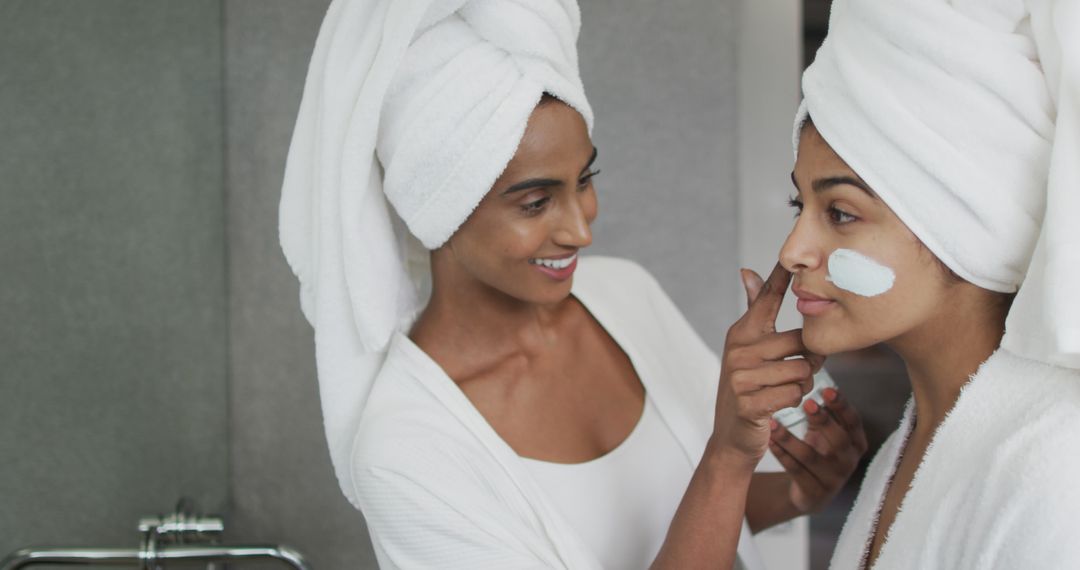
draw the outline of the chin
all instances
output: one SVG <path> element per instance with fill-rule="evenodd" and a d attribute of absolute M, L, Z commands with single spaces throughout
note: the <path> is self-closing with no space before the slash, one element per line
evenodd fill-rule
<path fill-rule="evenodd" d="M 526 288 L 517 288 L 517 290 L 507 289 L 502 289 L 505 294 L 527 304 L 546 306 L 554 305 L 562 302 L 571 296 L 572 282 L 572 278 L 560 283 L 548 283 L 538 284 L 534 283 Z"/>
<path fill-rule="evenodd" d="M 551 286 L 548 290 L 537 293 L 536 298 L 533 302 L 542 305 L 554 305 L 562 302 L 570 297 L 572 286 L 571 287 L 572 279 L 562 285 L 556 286 Z"/>
<path fill-rule="evenodd" d="M 876 344 L 877 341 L 862 337 L 853 326 L 845 326 L 840 323 L 826 323 L 815 320 L 808 319 L 804 321 L 802 336 L 803 343 L 810 352 L 824 356 L 861 349 Z"/>

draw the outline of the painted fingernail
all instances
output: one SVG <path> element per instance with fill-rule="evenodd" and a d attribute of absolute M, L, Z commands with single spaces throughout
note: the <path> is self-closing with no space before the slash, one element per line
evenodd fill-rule
<path fill-rule="evenodd" d="M 804 409 L 810 414 L 817 414 L 820 408 L 819 404 L 815 400 L 811 399 L 806 401 L 804 405 Z"/>
<path fill-rule="evenodd" d="M 826 401 L 831 402 L 837 402 L 839 395 L 837 390 L 833 388 L 827 388 L 822 391 L 822 393 Z"/>
<path fill-rule="evenodd" d="M 775 419 L 771 419 L 770 422 L 770 428 L 773 432 L 774 431 L 778 430 L 779 426 L 779 424 Z"/>

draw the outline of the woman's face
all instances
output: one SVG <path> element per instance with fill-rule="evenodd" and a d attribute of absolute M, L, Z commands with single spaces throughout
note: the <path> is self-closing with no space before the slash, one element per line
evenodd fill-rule
<path fill-rule="evenodd" d="M 944 268 L 892 211 L 829 146 L 810 122 L 801 133 L 799 153 L 792 177 L 798 193 L 791 203 L 799 212 L 795 225 L 780 253 L 780 262 L 793 273 L 792 290 L 799 299 L 797 307 L 804 316 L 803 338 L 808 349 L 821 355 L 863 348 L 879 342 L 894 341 L 934 324 L 934 317 L 942 314 L 949 297 L 947 293 L 952 285 Z"/>
<path fill-rule="evenodd" d="M 537 106 L 531 115 L 517 151 L 490 191 L 446 246 L 457 263 L 473 278 L 489 287 L 519 300 L 539 304 L 556 303 L 569 295 L 579 250 L 591 244 L 590 225 L 597 215 L 597 201 L 592 182 L 596 154 L 582 116 L 566 104 L 553 100 Z"/>

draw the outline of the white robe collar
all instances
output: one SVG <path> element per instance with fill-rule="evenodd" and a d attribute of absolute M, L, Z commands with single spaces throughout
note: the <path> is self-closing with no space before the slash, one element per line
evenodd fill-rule
<path fill-rule="evenodd" d="M 1042 461 L 1068 451 L 1046 447 L 1044 434 L 1063 430 L 1080 405 L 1080 372 L 1019 357 L 1000 348 L 980 368 L 962 390 L 959 398 L 934 435 L 883 544 L 872 570 L 973 568 L 1002 567 L 1000 555 L 1021 545 L 1011 544 L 1004 530 L 1009 527 L 997 517 L 1010 510 L 1021 511 L 1055 491 L 1041 487 L 1037 481 L 1054 479 Z M 881 505 L 913 425 L 916 412 L 913 400 L 909 400 L 898 429 L 890 436 L 871 463 L 857 499 L 842 532 L 829 567 L 834 570 L 862 569 Z"/>
<path fill-rule="evenodd" d="M 391 342 L 390 359 L 396 351 L 417 366 L 413 375 L 485 448 L 505 472 L 508 478 L 534 510 L 539 522 L 567 568 L 601 568 L 598 559 L 586 546 L 563 516 L 556 510 L 517 454 L 494 430 L 443 369 L 405 335 L 397 333 Z M 653 400 L 661 418 L 672 431 L 692 465 L 697 465 L 705 448 L 711 426 L 711 417 L 706 425 L 694 419 L 700 415 L 695 408 L 701 405 L 698 394 L 681 393 L 678 385 L 665 379 L 660 356 L 640 350 L 635 344 L 632 332 L 626 330 L 624 316 L 618 313 L 620 308 L 605 302 L 605 291 L 593 285 L 592 279 L 575 278 L 572 293 L 604 328 L 628 356 L 646 391 Z M 741 566 L 749 570 L 762 568 L 762 563 L 745 520 L 738 547 Z"/>

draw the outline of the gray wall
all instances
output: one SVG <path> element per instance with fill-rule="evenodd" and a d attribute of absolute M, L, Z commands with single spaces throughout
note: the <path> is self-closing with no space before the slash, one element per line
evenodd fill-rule
<path fill-rule="evenodd" d="M 7 1 L 0 3 L 0 273 L 0 555 L 32 542 L 136 547 L 139 516 L 170 511 L 179 495 L 190 495 L 211 511 L 226 507 L 226 338 L 220 23 L 219 0 L 73 1 Z"/>
<path fill-rule="evenodd" d="M 345 501 L 333 474 L 323 433 L 316 381 L 312 331 L 299 311 L 298 283 L 282 257 L 277 235 L 277 206 L 287 149 L 314 40 L 328 1 L 262 0 L 225 0 L 226 133 L 229 267 L 230 367 L 231 529 L 232 540 L 283 541 L 301 550 L 320 570 L 376 567 L 362 517 Z"/>
<path fill-rule="evenodd" d="M 736 0 L 580 0 L 583 24 L 579 47 L 583 81 L 596 115 L 595 141 L 603 174 L 597 178 L 600 206 L 591 252 L 633 258 L 652 271 L 706 341 L 715 348 L 721 346 L 726 328 L 738 315 L 738 259 L 736 215 L 736 161 L 735 26 L 739 4 Z"/>
<path fill-rule="evenodd" d="M 311 331 L 299 312 L 297 283 L 283 260 L 277 241 L 276 209 L 287 148 L 310 54 L 327 1 L 225 0 L 227 123 L 227 178 L 230 281 L 232 508 L 234 527 L 245 538 L 286 541 L 307 552 L 319 568 L 374 567 L 363 522 L 339 493 L 331 468 L 322 432 L 317 395 Z M 660 3 L 643 0 L 582 0 L 583 24 L 580 53 L 584 82 L 597 116 L 596 138 L 603 175 L 597 179 L 601 212 L 595 228 L 593 252 L 634 258 L 653 271 L 711 345 L 719 346 L 736 310 L 737 256 L 735 221 L 735 0 L 682 0 Z"/>

